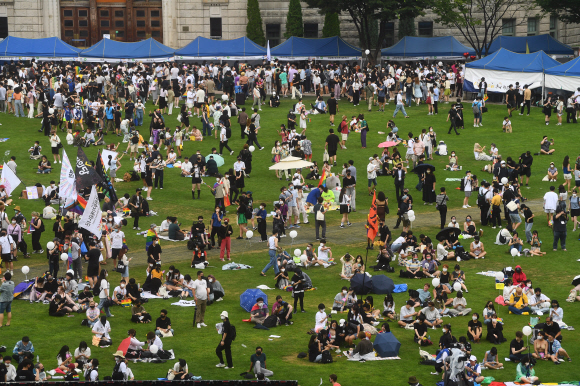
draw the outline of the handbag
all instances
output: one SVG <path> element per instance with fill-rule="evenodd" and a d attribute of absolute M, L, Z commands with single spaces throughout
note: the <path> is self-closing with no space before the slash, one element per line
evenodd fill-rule
<path fill-rule="evenodd" d="M 423 182 L 421 181 L 419 181 L 416 186 L 415 188 L 419 191 L 421 191 L 423 187 Z"/>
<path fill-rule="evenodd" d="M 121 259 L 118 263 L 116 268 L 115 271 L 122 274 L 125 272 L 125 268 L 126 268 L 125 264 L 124 264 Z"/>
<path fill-rule="evenodd" d="M 323 162 L 328 161 L 329 161 L 329 154 L 327 150 L 325 148 L 323 156 Z"/>
<path fill-rule="evenodd" d="M 63 148 L 63 144 L 59 141 L 57 144 L 57 148 L 59 149 Z"/>
<path fill-rule="evenodd" d="M 322 210 L 318 210 L 316 213 L 316 220 L 319 221 L 324 221 L 325 219 L 324 211 L 323 213 Z"/>
<path fill-rule="evenodd" d="M 431 104 L 431 98 L 429 95 L 426 100 L 426 102 L 427 104 Z"/>

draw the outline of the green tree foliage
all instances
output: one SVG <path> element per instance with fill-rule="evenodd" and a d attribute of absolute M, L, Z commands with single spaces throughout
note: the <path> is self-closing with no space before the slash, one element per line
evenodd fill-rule
<path fill-rule="evenodd" d="M 557 16 L 561 20 L 568 23 L 580 23 L 580 3 L 576 0 L 536 0 L 537 5 L 541 7 L 545 12 L 549 13 L 554 16 Z"/>
<path fill-rule="evenodd" d="M 324 25 L 322 31 L 322 37 L 324 38 L 336 36 L 340 36 L 340 28 L 339 15 L 335 11 L 331 13 L 326 13 L 325 18 Z"/>
<path fill-rule="evenodd" d="M 287 17 L 286 27 L 286 31 L 284 35 L 287 38 L 294 36 L 295 37 L 303 37 L 304 33 L 303 27 L 302 8 L 299 0 L 290 0 L 288 12 Z"/>
<path fill-rule="evenodd" d="M 402 17 L 399 22 L 398 35 L 398 39 L 402 39 L 406 36 L 416 36 L 415 19 L 413 18 Z"/>
<path fill-rule="evenodd" d="M 266 46 L 266 42 L 258 0 L 247 0 L 247 20 L 246 35 L 249 39 L 262 46 Z"/>

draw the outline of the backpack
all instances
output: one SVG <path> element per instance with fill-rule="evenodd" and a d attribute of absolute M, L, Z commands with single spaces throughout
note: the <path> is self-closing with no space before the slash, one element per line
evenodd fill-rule
<path fill-rule="evenodd" d="M 124 373 L 123 373 L 119 371 L 120 365 L 120 363 L 119 363 L 117 364 L 116 364 L 113 370 L 112 376 L 112 380 L 124 380 Z"/>
<path fill-rule="evenodd" d="M 333 361 L 330 351 L 326 350 L 325 349 L 322 353 L 322 357 L 320 363 L 325 364 L 334 362 Z"/>
<path fill-rule="evenodd" d="M 264 326 L 268 328 L 272 328 L 278 326 L 280 323 L 278 317 L 275 315 L 269 315 L 265 320 L 263 324 Z"/>
<path fill-rule="evenodd" d="M 480 207 L 484 205 L 485 205 L 486 201 L 485 200 L 485 194 L 478 194 L 477 201 L 477 205 Z"/>
<path fill-rule="evenodd" d="M 137 135 L 133 135 L 131 138 L 131 143 L 134 144 L 138 144 L 139 140 L 139 138 L 138 133 Z"/>
<path fill-rule="evenodd" d="M 236 328 L 234 325 L 230 325 L 230 330 L 229 334 L 231 338 L 232 341 L 235 341 L 236 337 L 237 337 L 237 333 Z"/>
<path fill-rule="evenodd" d="M 226 127 L 225 130 L 226 128 L 226 137 L 227 139 L 231 138 L 232 132 L 230 127 Z"/>
<path fill-rule="evenodd" d="M 93 295 L 98 297 L 101 291 L 100 286 L 101 285 L 100 280 L 96 280 L 98 281 L 94 284 L 93 291 Z"/>

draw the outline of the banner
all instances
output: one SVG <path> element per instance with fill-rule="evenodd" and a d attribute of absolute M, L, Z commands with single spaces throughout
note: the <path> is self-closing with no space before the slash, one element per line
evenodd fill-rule
<path fill-rule="evenodd" d="M 106 171 L 108 171 L 110 167 L 109 164 L 109 154 L 112 158 L 111 159 L 111 162 L 115 162 L 117 158 L 118 154 L 119 153 L 112 151 L 108 150 L 104 149 L 106 150 L 103 150 L 101 156 L 102 156 L 102 160 Z"/>
<path fill-rule="evenodd" d="M 11 197 L 11 192 L 15 190 L 17 186 L 22 182 L 16 175 L 12 169 L 4 162 L 2 172 L 0 178 L 0 185 L 4 185 L 7 195 Z"/>
<path fill-rule="evenodd" d="M 373 242 L 378 232 L 378 220 L 376 204 L 376 191 L 374 191 L 372 202 L 369 212 L 367 220 L 367 237 Z"/>
<path fill-rule="evenodd" d="M 481 79 L 483 76 L 487 85 L 487 93 L 506 93 L 509 89 L 509 85 L 518 82 L 522 88 L 525 84 L 531 89 L 542 87 L 543 79 L 543 75 L 541 72 L 537 73 L 531 72 L 517 72 L 493 70 L 475 69 L 468 67 L 465 72 L 465 78 L 464 91 L 478 92 Z"/>
<path fill-rule="evenodd" d="M 76 188 L 79 192 L 84 189 L 103 182 L 102 178 L 95 171 L 81 147 L 78 148 L 75 174 Z"/>
<path fill-rule="evenodd" d="M 75 173 L 68 157 L 65 150 L 63 149 L 61 169 L 60 177 L 59 192 L 60 197 L 65 198 L 76 196 L 75 179 Z"/>
<path fill-rule="evenodd" d="M 101 228 L 102 212 L 100 208 L 100 205 L 97 192 L 95 186 L 92 186 L 91 193 L 90 197 L 87 203 L 83 214 L 79 222 L 79 227 L 87 230 L 99 238 L 101 237 Z"/>

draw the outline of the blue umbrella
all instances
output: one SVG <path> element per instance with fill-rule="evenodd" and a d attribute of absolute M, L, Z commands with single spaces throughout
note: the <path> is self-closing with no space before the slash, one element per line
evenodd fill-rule
<path fill-rule="evenodd" d="M 375 275 L 372 279 L 372 284 L 373 290 L 372 292 L 376 294 L 387 294 L 392 293 L 395 287 L 392 279 L 384 275 Z"/>
<path fill-rule="evenodd" d="M 266 306 L 268 305 L 268 297 L 264 292 L 259 289 L 248 289 L 240 295 L 240 305 L 246 312 L 250 312 L 252 307 L 256 304 L 258 298 L 262 297 Z"/>
<path fill-rule="evenodd" d="M 387 357 L 394 357 L 398 356 L 401 344 L 394 335 L 390 332 L 378 334 L 375 339 L 373 345 L 374 350 L 379 354 L 377 355 L 384 358 Z"/>
<path fill-rule="evenodd" d="M 350 282 L 350 286 L 354 291 L 355 294 L 360 295 L 365 295 L 371 292 L 373 288 L 372 282 L 373 278 L 368 276 L 365 274 L 357 273 L 351 278 Z"/>

